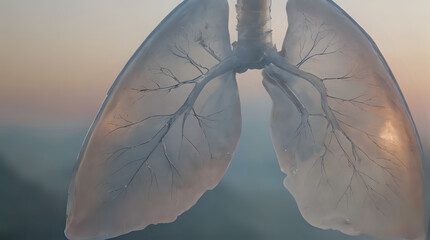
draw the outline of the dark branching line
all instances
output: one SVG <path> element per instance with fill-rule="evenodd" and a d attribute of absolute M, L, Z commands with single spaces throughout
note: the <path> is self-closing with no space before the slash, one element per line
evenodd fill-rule
<path fill-rule="evenodd" d="M 131 88 L 132 90 L 143 93 L 152 92 L 165 91 L 169 93 L 173 90 L 179 88 L 184 85 L 191 84 L 197 84 L 201 77 L 209 71 L 209 68 L 197 63 L 189 54 L 184 48 L 175 43 L 174 46 L 170 50 L 172 55 L 181 59 L 185 59 L 185 60 L 199 71 L 200 75 L 190 80 L 182 81 L 169 69 L 165 67 L 158 68 L 156 73 L 166 76 L 173 80 L 176 84 L 168 86 L 160 86 L 155 80 L 154 82 L 157 86 L 157 88 L 141 88 L 143 89 Z M 123 119 L 127 124 L 120 126 L 118 126 L 108 133 L 109 134 L 121 129 L 129 128 L 129 127 L 140 124 L 152 118 L 162 117 L 170 115 L 157 115 L 148 117 L 139 121 L 133 122 L 124 118 Z M 198 41 L 201 46 L 207 51 L 212 52 L 214 58 L 218 59 L 213 50 L 209 46 L 208 47 L 201 36 Z"/>
<path fill-rule="evenodd" d="M 131 127 L 136 125 L 141 124 L 148 120 L 156 118 L 171 117 L 174 115 L 172 114 L 168 114 L 170 115 L 158 115 L 150 116 L 138 121 L 134 122 L 132 122 L 128 120 L 126 121 L 128 124 L 116 127 L 108 133 L 111 134 L 116 131 L 122 129 Z"/>
<path fill-rule="evenodd" d="M 202 132 L 208 146 L 207 145 L 211 160 L 213 158 L 213 154 L 212 154 L 210 142 L 208 137 L 204 126 L 202 125 L 204 124 L 202 120 L 196 112 L 194 108 L 192 108 L 193 116 L 197 119 L 198 123 L 199 126 Z"/>
<path fill-rule="evenodd" d="M 182 47 L 175 44 L 173 48 L 170 48 L 170 50 L 171 54 L 179 58 L 186 60 L 186 62 L 190 64 L 197 70 L 202 74 L 207 73 L 205 72 L 209 71 L 209 68 L 198 63 L 189 55 L 188 51 L 184 50 Z"/>
<path fill-rule="evenodd" d="M 195 42 L 199 43 L 200 46 L 209 54 L 216 60 L 219 62 L 223 61 L 222 60 L 221 57 L 219 57 L 216 53 L 205 40 L 202 35 L 202 32 L 199 32 L 199 33 L 194 40 Z"/>
<path fill-rule="evenodd" d="M 287 97 L 291 100 L 294 105 L 296 109 L 300 114 L 301 118 L 300 122 L 295 131 L 295 135 L 292 137 L 290 139 L 286 145 L 287 145 L 296 138 L 302 136 L 302 131 L 308 129 L 311 134 L 311 137 L 314 141 L 314 137 L 309 119 L 310 116 L 319 116 L 319 114 L 310 114 L 297 95 L 287 84 L 281 81 L 279 77 L 272 75 L 268 72 L 264 72 L 265 75 L 273 81 L 274 81 Z"/>
<path fill-rule="evenodd" d="M 119 173 L 126 168 L 138 164 L 125 184 L 116 189 L 109 191 L 110 194 L 115 194 L 114 198 L 119 196 L 129 188 L 141 170 L 145 167 L 151 175 L 151 188 L 154 180 L 158 187 L 158 182 L 155 173 L 149 164 L 149 162 L 154 153 L 160 150 L 169 167 L 171 174 L 171 193 L 173 199 L 173 194 L 175 175 L 182 179 L 181 175 L 167 149 L 166 142 L 166 138 L 178 119 L 182 119 L 182 128 L 181 151 L 182 149 L 182 141 L 185 139 L 199 152 L 196 146 L 184 134 L 185 122 L 192 109 L 195 117 L 199 120 L 199 125 L 207 138 L 206 134 L 202 125 L 204 121 L 211 121 L 210 117 L 215 115 L 219 112 L 204 116 L 198 115 L 193 108 L 194 104 L 201 92 L 209 81 L 235 68 L 238 63 L 236 58 L 229 58 L 215 66 L 211 70 L 197 63 L 181 48 L 175 45 L 177 52 L 173 52 L 173 55 L 179 58 L 185 59 L 199 71 L 201 75 L 191 80 L 182 82 L 176 77 L 172 71 L 166 68 L 160 68 L 159 73 L 167 76 L 177 83 L 169 87 L 162 87 L 157 84 L 158 88 L 154 89 L 134 89 L 142 92 L 149 91 L 169 90 L 174 89 L 188 83 L 194 83 L 194 87 L 182 105 L 175 113 L 163 115 L 155 115 L 144 118 L 138 121 L 131 121 L 125 118 L 121 118 L 126 124 L 118 126 L 109 132 L 110 134 L 121 129 L 126 129 L 139 124 L 142 124 L 151 119 L 155 119 L 160 118 L 163 124 L 152 137 L 142 142 L 131 146 L 124 146 L 114 151 L 107 159 L 107 161 L 115 161 L 128 152 L 137 148 L 141 148 L 147 152 L 144 157 L 132 160 L 128 162 L 113 172 L 108 175 L 106 179 L 108 179 Z M 105 180 L 104 184 L 108 184 L 108 180 Z M 178 160 L 181 156 L 180 150 Z"/>
<path fill-rule="evenodd" d="M 164 141 L 165 140 L 162 140 L 163 152 L 163 154 L 168 163 L 170 169 L 171 175 L 171 194 L 173 194 L 174 178 L 174 173 L 176 173 L 182 181 L 182 177 L 178 170 L 170 159 L 168 154 L 166 145 Z M 172 197 L 174 196 L 172 195 L 171 195 Z"/>
<path fill-rule="evenodd" d="M 196 77 L 196 78 L 189 80 L 177 83 L 177 84 L 172 85 L 164 87 L 152 88 L 142 88 L 144 89 L 131 88 L 132 90 L 137 91 L 143 93 L 149 92 L 166 91 L 169 93 L 173 90 L 178 88 L 184 85 L 191 84 L 195 84 L 199 78 L 200 77 Z"/>
<path fill-rule="evenodd" d="M 301 61 L 295 65 L 299 69 L 303 64 L 316 57 L 330 55 L 338 53 L 342 53 L 342 49 L 346 46 L 344 46 L 335 50 L 328 50 L 335 45 L 334 41 L 336 40 L 336 35 L 334 32 L 323 28 L 327 26 L 324 22 L 317 27 L 315 24 L 312 24 L 310 19 L 302 12 L 303 18 L 304 16 L 305 23 L 303 27 L 303 32 L 305 32 L 305 37 L 309 32 L 312 43 L 309 49 L 303 57 L 303 52 L 306 45 L 307 39 L 306 37 L 300 43 L 300 50 L 299 54 Z M 319 52 L 314 52 L 317 48 L 321 41 L 331 36 L 331 38 L 323 49 Z M 312 29 L 314 25 L 317 30 L 316 34 Z"/>
<path fill-rule="evenodd" d="M 357 106 L 363 105 L 369 107 L 385 109 L 386 107 L 382 105 L 368 103 L 373 101 L 373 99 L 369 97 L 369 98 L 361 100 L 359 99 L 365 97 L 368 95 L 361 95 L 353 98 L 347 99 L 330 95 L 326 95 L 328 96 L 326 97 L 337 101 L 343 103 L 349 103 L 353 105 L 359 107 Z M 361 109 L 363 110 L 362 107 Z"/>
<path fill-rule="evenodd" d="M 354 178 L 362 183 L 367 192 L 368 196 L 373 202 L 377 210 L 380 210 L 376 204 L 377 198 L 389 201 L 382 194 L 378 193 L 369 181 L 380 184 L 370 176 L 364 173 L 359 169 L 357 164 L 364 160 L 370 161 L 376 166 L 381 169 L 395 181 L 397 177 L 394 175 L 393 170 L 378 162 L 379 158 L 373 158 L 367 154 L 362 147 L 353 140 L 345 130 L 343 126 L 350 127 L 351 125 L 340 119 L 335 115 L 348 116 L 332 108 L 329 104 L 328 99 L 333 99 L 342 103 L 350 103 L 357 106 L 366 107 L 385 108 L 385 106 L 369 103 L 374 99 L 370 98 L 362 99 L 366 95 L 362 95 L 352 98 L 342 98 L 329 95 L 323 80 L 333 79 L 331 78 L 322 79 L 310 73 L 305 72 L 301 70 L 297 66 L 293 66 L 285 62 L 283 58 L 273 52 L 267 54 L 269 61 L 288 72 L 307 81 L 320 93 L 321 101 L 321 106 L 324 113 L 323 117 L 328 121 L 327 127 L 329 132 L 333 137 L 339 148 L 342 152 L 349 165 L 353 171 L 350 182 L 337 202 L 340 203 L 348 193 L 352 194 L 352 183 Z M 390 156 L 394 157 L 394 154 L 390 152 L 375 141 L 375 137 L 363 131 L 360 131 L 366 136 L 383 152 L 390 153 Z M 321 161 L 322 172 L 324 172 L 324 163 L 327 153 L 325 151 L 320 159 Z M 347 79 L 352 75 L 348 74 L 337 79 Z M 330 147 L 327 144 L 327 135 L 324 144 L 325 148 Z M 345 143 L 343 139 L 347 140 Z M 397 193 L 393 191 L 394 195 Z M 331 142 L 331 136 L 329 141 Z M 388 163 L 394 163 L 390 161 Z"/>

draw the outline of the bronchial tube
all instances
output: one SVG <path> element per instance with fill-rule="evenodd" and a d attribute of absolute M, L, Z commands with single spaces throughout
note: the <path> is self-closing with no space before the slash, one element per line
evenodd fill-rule
<path fill-rule="evenodd" d="M 260 63 L 264 53 L 267 49 L 272 47 L 271 13 L 271 0 L 238 0 L 236 7 L 238 23 L 237 27 L 238 35 L 238 40 L 236 48 L 236 52 L 239 57 L 247 58 L 245 60 L 254 63 Z"/>

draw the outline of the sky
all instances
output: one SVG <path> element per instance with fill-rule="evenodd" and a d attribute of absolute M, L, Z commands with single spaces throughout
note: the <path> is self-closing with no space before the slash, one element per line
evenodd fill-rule
<path fill-rule="evenodd" d="M 35 173 L 38 163 L 50 158 L 49 164 L 39 166 L 40 170 L 35 176 L 43 175 L 48 171 L 46 166 L 58 164 L 60 157 L 66 155 L 73 161 L 79 149 L 83 132 L 73 136 L 73 144 L 64 140 L 66 133 L 58 132 L 48 140 L 59 145 L 49 145 L 37 138 L 31 140 L 28 133 L 41 126 L 45 129 L 59 129 L 51 126 L 64 126 L 73 125 L 88 126 L 97 112 L 110 86 L 127 61 L 142 42 L 165 16 L 181 1 L 177 0 L 160 0 L 156 1 L 138 0 L 77 0 L 69 1 L 47 0 L 0 0 L 0 128 L 23 126 L 22 134 L 11 139 L 7 131 L 0 131 L 0 145 L 17 153 L 23 152 L 20 145 L 33 146 L 17 158 L 27 159 L 31 156 L 34 164 L 25 163 L 26 168 Z M 377 44 L 395 75 L 408 103 L 425 145 L 430 147 L 430 108 L 427 97 L 430 87 L 430 0 L 405 1 L 401 0 L 334 0 L 343 8 L 368 32 Z M 260 112 L 254 110 L 265 109 L 264 114 L 269 118 L 270 100 L 261 83 L 262 78 L 259 71 L 250 71 L 237 77 L 242 102 L 248 102 L 247 117 L 260 117 Z M 288 25 L 285 10 L 285 0 L 273 0 L 272 11 L 272 25 L 274 42 L 280 49 Z M 230 31 L 232 41 L 236 40 L 234 0 L 230 0 Z M 242 139 L 250 139 L 257 134 L 264 134 L 257 131 L 253 136 L 250 132 L 242 132 Z M 272 151 L 268 133 L 264 148 Z M 242 158 L 244 163 L 248 158 L 239 156 L 237 162 Z M 239 162 L 237 169 L 246 167 Z M 247 129 L 260 129 L 253 125 Z M 250 146 L 244 145 L 244 152 Z M 244 170 L 244 176 L 250 174 Z M 268 125 L 264 130 L 268 132 Z M 40 142 L 40 146 L 33 143 Z M 17 134 L 12 131 L 10 135 Z"/>
<path fill-rule="evenodd" d="M 28 0 L 1 0 L 0 8 L 0 123 L 47 124 L 68 124 L 93 118 L 103 100 L 108 89 L 127 61 L 140 44 L 163 18 L 181 1 L 177 0 L 165 0 L 160 4 L 154 4 L 150 1 L 130 0 L 125 1 L 105 0 L 84 1 Z M 427 105 L 427 93 L 430 89 L 430 30 L 428 26 L 430 22 L 430 1 L 426 0 L 403 1 L 399 0 L 363 0 L 359 1 L 337 0 L 336 2 L 342 7 L 369 33 L 378 45 L 393 71 L 406 98 L 419 129 L 427 139 L 430 129 L 425 126 L 430 119 L 430 109 Z M 251 71 L 238 77 L 242 100 L 267 96 L 261 84 L 261 74 L 257 71 Z M 280 49 L 287 26 L 284 0 L 273 0 L 272 9 L 272 24 L 274 41 Z M 230 29 L 232 41 L 236 40 L 234 0 L 230 0 Z"/>

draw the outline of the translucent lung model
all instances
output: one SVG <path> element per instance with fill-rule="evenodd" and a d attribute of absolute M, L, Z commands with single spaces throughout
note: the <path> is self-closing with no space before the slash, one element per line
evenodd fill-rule
<path fill-rule="evenodd" d="M 150 224 L 172 222 L 179 215 L 193 206 L 203 193 L 217 185 L 228 167 L 239 138 L 241 125 L 239 98 L 234 72 L 224 67 L 214 67 L 221 61 L 230 66 L 226 59 L 232 55 L 231 46 L 228 31 L 228 6 L 226 1 L 214 0 L 189 0 L 182 4 L 163 21 L 137 51 L 116 80 L 89 132 L 79 157 L 79 164 L 73 181 L 70 188 L 66 234 L 71 239 L 101 239 L 113 237 L 135 230 L 140 230 Z"/>
<path fill-rule="evenodd" d="M 330 1 L 316 0 L 289 0 L 287 8 L 289 26 L 281 54 L 283 59 L 290 66 L 280 64 L 270 65 L 264 70 L 264 83 L 274 102 L 272 121 L 272 137 L 282 170 L 287 174 L 284 184 L 294 197 L 304 218 L 314 226 L 325 229 L 336 229 L 351 235 L 362 233 L 385 239 L 424 239 L 425 231 L 425 213 L 423 197 L 423 174 L 421 164 L 420 147 L 409 112 L 398 86 L 389 68 L 373 41 L 346 13 Z"/>
<path fill-rule="evenodd" d="M 232 52 L 228 31 L 228 8 L 226 0 L 186 0 L 160 24 L 136 52 L 114 83 L 83 145 L 75 175 L 70 186 L 66 235 L 71 239 L 106 239 L 144 228 L 151 224 L 172 222 L 195 203 L 205 191 L 216 186 L 226 171 L 238 142 L 241 125 L 239 100 L 235 74 L 252 69 L 263 69 L 264 84 L 273 101 L 272 137 L 282 171 L 288 174 L 283 183 L 294 197 L 304 218 L 312 225 L 325 229 L 335 229 L 351 235 L 362 233 L 384 239 L 424 239 L 428 217 L 425 201 L 425 180 L 419 139 L 405 101 L 387 64 L 371 38 L 346 13 L 330 0 L 289 0 L 287 8 L 289 26 L 282 51 L 278 53 L 272 43 L 270 0 L 237 0 L 238 39 Z"/>

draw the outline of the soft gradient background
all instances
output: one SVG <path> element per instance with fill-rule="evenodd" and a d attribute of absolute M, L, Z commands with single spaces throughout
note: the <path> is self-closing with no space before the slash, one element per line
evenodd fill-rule
<path fill-rule="evenodd" d="M 70 1 L 48 0 L 0 0 L 0 239 L 64 239 L 62 233 L 65 217 L 65 207 L 67 187 L 75 160 L 86 132 L 103 100 L 108 89 L 128 59 L 157 24 L 181 1 L 177 0 L 148 1 L 144 0 L 76 0 Z M 310 226 L 302 219 L 292 198 L 282 185 L 283 174 L 280 172 L 270 140 L 269 123 L 271 102 L 262 85 L 260 71 L 251 71 L 238 76 L 242 105 L 243 131 L 238 150 L 228 172 L 218 188 L 207 193 L 192 210 L 185 214 L 172 224 L 153 226 L 142 232 L 129 235 L 122 239 L 212 239 L 350 239 L 336 232 L 319 230 Z M 426 152 L 430 150 L 430 109 L 428 97 L 430 89 L 430 0 L 405 0 L 336 0 L 338 4 L 346 10 L 375 40 L 391 67 L 407 100 L 421 136 Z M 280 48 L 286 29 L 285 0 L 273 0 L 272 10 L 274 37 L 276 43 Z M 229 0 L 231 8 L 230 28 L 232 41 L 236 39 L 234 1 Z M 370 239 L 363 236 L 359 239 Z"/>

